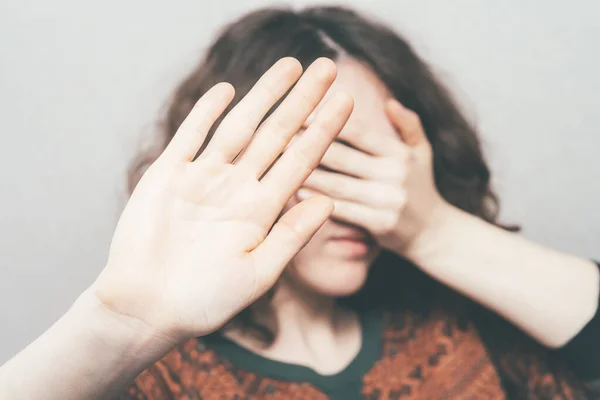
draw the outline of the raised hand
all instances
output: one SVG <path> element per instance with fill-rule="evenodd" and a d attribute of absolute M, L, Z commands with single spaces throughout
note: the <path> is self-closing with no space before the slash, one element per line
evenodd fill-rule
<path fill-rule="evenodd" d="M 403 106 L 395 100 L 389 100 L 386 106 L 386 113 L 399 134 L 396 138 L 364 132 L 343 133 L 339 136 L 353 147 L 334 141 L 323 158 L 322 165 L 329 170 L 315 170 L 307 179 L 297 197 L 308 198 L 319 193 L 328 195 L 334 200 L 335 208 L 332 216 L 339 220 L 365 228 L 386 248 L 404 255 L 419 234 L 439 217 L 439 210 L 445 209 L 447 205 L 437 190 L 434 181 L 432 151 L 417 114 Z"/>
<path fill-rule="evenodd" d="M 288 143 L 324 96 L 336 76 L 335 64 L 326 58 L 315 61 L 304 74 L 298 60 L 287 58 L 276 63 L 224 119 L 204 151 L 195 158 L 211 127 L 233 98 L 234 89 L 227 83 L 217 84 L 199 100 L 162 155 L 147 171 L 136 188 L 120 219 L 113 240 L 107 265 L 92 287 L 101 304 L 116 314 L 142 322 L 158 334 L 174 342 L 214 331 L 260 296 L 274 284 L 288 262 L 314 234 L 332 212 L 332 203 L 327 197 L 316 197 L 295 206 L 278 219 L 285 204 L 319 163 L 324 153 L 346 122 L 353 108 L 352 98 L 345 94 L 334 94 L 322 108 L 311 127 L 280 156 Z M 297 80 L 296 85 L 279 107 L 261 124 L 265 115 L 278 100 L 285 95 Z"/>

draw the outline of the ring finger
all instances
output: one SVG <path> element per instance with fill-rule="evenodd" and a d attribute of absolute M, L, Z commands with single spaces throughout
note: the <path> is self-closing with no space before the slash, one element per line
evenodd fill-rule
<path fill-rule="evenodd" d="M 304 183 L 303 187 L 315 190 L 336 199 L 345 200 L 373 207 L 391 207 L 404 201 L 405 195 L 403 190 L 389 185 L 373 181 L 363 180 L 337 173 L 319 170 L 314 170 Z"/>

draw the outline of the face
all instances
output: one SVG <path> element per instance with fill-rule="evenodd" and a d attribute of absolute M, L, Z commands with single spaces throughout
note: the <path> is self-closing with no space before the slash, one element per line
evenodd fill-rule
<path fill-rule="evenodd" d="M 372 237 L 361 227 L 348 225 L 330 218 L 314 236 L 310 242 L 298 253 L 285 273 L 285 279 L 321 295 L 336 297 L 348 296 L 360 289 L 366 280 L 370 266 L 380 251 Z M 369 69 L 353 59 L 346 58 L 337 60 L 338 73 L 336 80 L 321 104 L 315 111 L 316 114 L 332 93 L 342 91 L 350 94 L 354 97 L 355 105 L 353 113 L 345 127 L 339 136 L 340 140 L 357 135 L 370 135 L 377 141 L 377 135 L 398 135 L 384 113 L 384 103 L 391 96 L 382 82 Z M 300 201 L 296 196 L 288 204 L 288 209 Z"/>

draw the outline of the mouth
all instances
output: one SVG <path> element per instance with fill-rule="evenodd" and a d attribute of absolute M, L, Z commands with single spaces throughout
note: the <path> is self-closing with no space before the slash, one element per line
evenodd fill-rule
<path fill-rule="evenodd" d="M 374 242 L 373 238 L 368 234 L 366 230 L 354 227 L 345 227 L 342 229 L 338 229 L 336 233 L 330 236 L 330 240 L 343 240 L 363 242 L 369 244 Z"/>
<path fill-rule="evenodd" d="M 354 228 L 350 228 L 331 236 L 329 240 L 334 246 L 341 248 L 350 255 L 358 256 L 367 254 L 375 246 L 375 242 L 373 238 L 365 232 Z"/>
<path fill-rule="evenodd" d="M 370 241 L 367 236 L 361 235 L 354 235 L 346 234 L 344 235 L 335 235 L 330 237 L 330 240 L 336 241 L 340 240 L 341 241 L 353 241 L 367 243 Z"/>

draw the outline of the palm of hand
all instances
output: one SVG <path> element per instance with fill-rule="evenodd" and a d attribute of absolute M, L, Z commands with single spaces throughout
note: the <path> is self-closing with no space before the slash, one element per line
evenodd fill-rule
<path fill-rule="evenodd" d="M 307 71 L 276 111 L 257 129 L 264 115 L 298 78 L 302 71 L 297 60 L 284 59 L 267 72 L 250 92 L 223 120 L 205 151 L 195 160 L 196 154 L 212 125 L 234 96 L 230 85 L 217 85 L 201 98 L 159 159 L 148 169 L 134 191 L 120 219 L 112 242 L 107 265 L 92 287 L 101 304 L 120 317 L 132 318 L 148 327 L 151 335 L 158 335 L 174 343 L 189 337 L 206 334 L 218 328 L 271 287 L 291 258 L 311 237 L 332 212 L 331 202 L 324 198 L 300 203 L 287 212 L 274 224 L 287 200 L 316 166 L 331 142 L 344 125 L 352 109 L 352 100 L 346 95 L 333 96 L 323 107 L 314 125 L 278 159 L 287 144 L 322 98 L 335 77 L 335 66 L 330 60 L 318 60 Z"/>
<path fill-rule="evenodd" d="M 128 315 L 138 315 L 165 307 L 182 318 L 186 325 L 183 330 L 194 330 L 199 326 L 219 326 L 224 322 L 221 310 L 233 308 L 232 299 L 236 308 L 247 305 L 257 288 L 247 283 L 257 281 L 256 270 L 252 258 L 246 255 L 263 240 L 269 228 L 259 214 L 261 209 L 267 209 L 268 198 L 257 180 L 231 164 L 205 165 L 186 164 L 173 169 L 156 165 L 147 172 L 124 212 L 116 231 L 109 259 L 119 259 L 119 264 L 108 263 L 107 273 L 114 264 L 120 279 L 127 283 L 122 288 L 137 297 L 128 301 L 133 310 L 117 310 Z M 160 326 L 162 321 L 153 321 L 155 316 L 147 315 L 140 318 Z M 222 292 L 236 294 L 233 299 L 217 296 Z"/>

